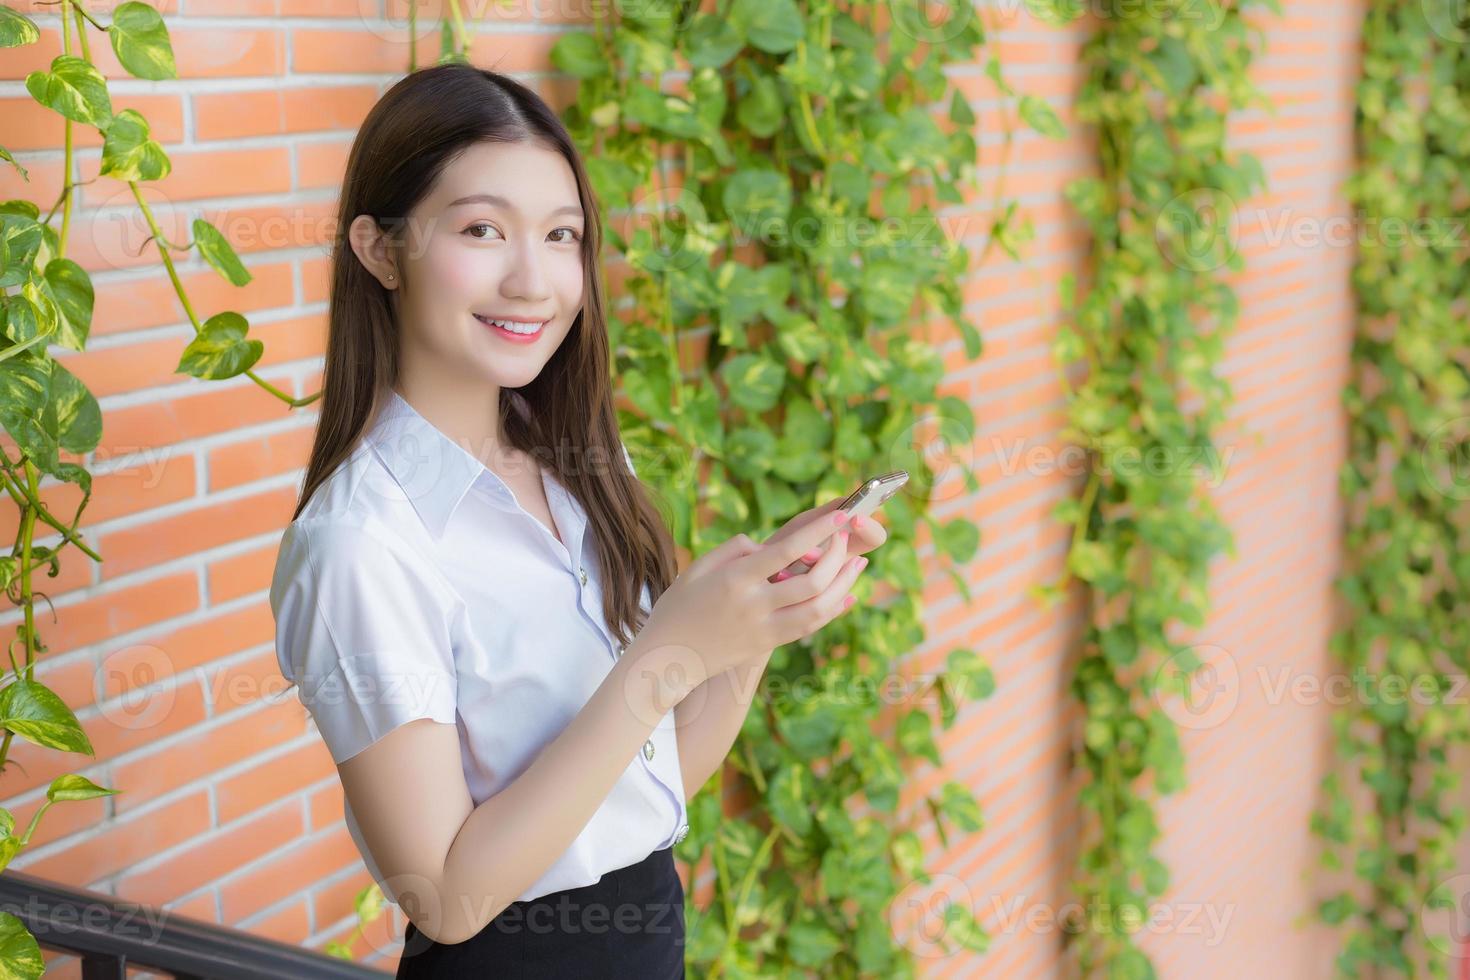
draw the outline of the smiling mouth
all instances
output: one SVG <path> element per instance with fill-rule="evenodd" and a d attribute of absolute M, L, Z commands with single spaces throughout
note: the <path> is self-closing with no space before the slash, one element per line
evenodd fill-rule
<path fill-rule="evenodd" d="M 517 339 L 529 339 L 537 337 L 542 332 L 549 321 L 544 321 L 535 325 L 518 323 L 511 321 L 493 321 L 476 314 L 472 314 L 478 321 L 507 336 Z"/>

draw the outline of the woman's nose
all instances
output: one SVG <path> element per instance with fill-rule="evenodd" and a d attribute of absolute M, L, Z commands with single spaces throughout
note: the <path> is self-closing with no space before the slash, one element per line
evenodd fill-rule
<path fill-rule="evenodd" d="M 515 248 L 510 258 L 506 276 L 502 282 L 502 293 L 508 296 L 533 300 L 544 300 L 549 294 L 549 282 L 545 266 L 547 258 L 533 245 L 522 245 Z"/>

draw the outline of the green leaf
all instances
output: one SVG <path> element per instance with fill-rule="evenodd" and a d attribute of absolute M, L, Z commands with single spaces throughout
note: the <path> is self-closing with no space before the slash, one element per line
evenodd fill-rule
<path fill-rule="evenodd" d="M 192 225 L 193 238 L 202 256 L 206 262 L 228 280 L 232 285 L 241 286 L 250 282 L 253 277 L 240 261 L 233 248 L 225 237 L 209 222 L 201 218 L 195 220 Z"/>
<path fill-rule="evenodd" d="M 954 561 L 961 563 L 969 562 L 977 552 L 979 544 L 979 527 L 966 518 L 957 518 L 940 526 L 938 535 L 935 540 L 936 546 Z"/>
<path fill-rule="evenodd" d="M 0 159 L 10 164 L 24 179 L 28 181 L 28 170 L 17 162 L 9 151 L 3 147 L 0 147 Z"/>
<path fill-rule="evenodd" d="M 705 134 L 705 126 L 701 118 L 695 114 L 691 104 L 679 96 L 663 93 L 647 85 L 633 84 L 630 89 L 622 108 L 624 118 L 628 121 L 642 124 L 680 138 L 698 138 Z"/>
<path fill-rule="evenodd" d="M 786 944 L 792 960 L 800 966 L 815 968 L 828 964 L 841 948 L 841 943 L 837 935 L 810 906 L 803 906 L 785 933 Z"/>
<path fill-rule="evenodd" d="M 721 68 L 737 55 L 746 42 L 736 21 L 699 11 L 694 17 L 684 36 L 686 56 L 693 68 Z"/>
<path fill-rule="evenodd" d="M 967 832 L 979 831 L 983 826 L 983 819 L 979 807 L 971 793 L 964 785 L 951 779 L 942 786 L 937 804 L 939 811 L 960 829 Z"/>
<path fill-rule="evenodd" d="M 85 777 L 75 774 L 67 774 L 55 778 L 48 787 L 47 798 L 53 801 L 79 801 L 109 795 L 114 795 L 119 791 L 101 787 Z"/>
<path fill-rule="evenodd" d="M 810 364 L 822 359 L 829 347 L 829 342 L 816 323 L 810 318 L 790 311 L 773 317 L 778 326 L 777 341 L 788 358 L 804 364 Z"/>
<path fill-rule="evenodd" d="M 774 135 L 786 121 L 784 100 L 778 83 L 767 75 L 758 75 L 746 93 L 737 103 L 736 120 L 754 136 L 764 138 Z"/>
<path fill-rule="evenodd" d="M 176 373 L 185 373 L 205 380 L 217 380 L 236 376 L 250 369 L 263 354 L 264 346 L 261 341 L 246 338 L 248 323 L 244 317 L 234 312 L 223 312 L 212 317 L 203 325 L 203 329 L 183 351 Z"/>
<path fill-rule="evenodd" d="M 609 70 L 609 65 L 599 41 L 593 34 L 579 32 L 565 34 L 557 40 L 550 53 L 551 60 L 557 68 L 579 79 L 589 79 L 606 75 Z"/>
<path fill-rule="evenodd" d="M 54 413 L 48 412 L 52 359 L 32 349 L 0 361 L 0 421 L 25 455 L 44 472 L 57 473 L 60 466 Z"/>
<path fill-rule="evenodd" d="M 359 890 L 354 901 L 354 911 L 359 921 L 365 923 L 376 921 L 385 912 L 386 897 L 377 883 L 372 883 Z"/>
<path fill-rule="evenodd" d="M 780 451 L 788 454 L 801 455 L 813 455 L 821 453 L 831 444 L 833 429 L 830 419 L 817 407 L 807 400 L 794 400 L 786 406 L 786 417 L 781 430 Z"/>
<path fill-rule="evenodd" d="M 778 401 L 785 382 L 786 372 L 782 366 L 759 354 L 741 354 L 722 364 L 719 372 L 728 389 L 730 401 L 751 412 L 764 412 L 775 406 Z"/>
<path fill-rule="evenodd" d="M 45 969 L 45 962 L 39 944 L 20 919 L 9 912 L 0 912 L 0 962 L 3 966 L 5 980 L 33 980 L 42 976 Z"/>
<path fill-rule="evenodd" d="M 751 169 L 735 174 L 725 185 L 722 195 L 722 204 L 739 229 L 751 237 L 762 238 L 772 226 L 783 225 L 790 212 L 792 195 L 790 180 L 785 174 L 772 170 L 759 170 Z"/>
<path fill-rule="evenodd" d="M 50 408 L 55 415 L 59 446 L 73 454 L 80 455 L 93 451 L 100 442 L 103 424 L 100 407 L 95 397 L 81 381 L 58 360 L 51 363 L 50 396 Z"/>
<path fill-rule="evenodd" d="M 976 652 L 962 648 L 957 648 L 950 651 L 946 661 L 947 671 L 945 676 L 948 683 L 954 690 L 957 697 L 966 700 L 985 699 L 994 693 L 996 683 L 991 667 Z"/>
<path fill-rule="evenodd" d="M 168 32 L 158 11 L 146 3 L 129 0 L 115 9 L 108 33 L 114 51 L 123 67 L 136 77 L 154 80 L 172 79 L 178 77 Z"/>
<path fill-rule="evenodd" d="M 84 349 L 89 333 L 94 303 L 94 291 L 90 278 L 80 265 L 69 259 L 56 257 L 47 264 L 44 277 L 57 306 L 60 317 L 56 342 L 77 351 Z"/>
<path fill-rule="evenodd" d="M 729 19 L 746 37 L 753 46 L 772 54 L 782 54 L 794 49 L 805 33 L 805 23 L 800 9 L 793 0 L 734 0 L 729 11 Z"/>
<path fill-rule="evenodd" d="M 124 109 L 115 116 L 105 135 L 100 174 L 125 181 L 157 181 L 171 173 L 171 162 L 161 145 L 150 138 L 150 128 L 145 118 L 133 109 Z"/>
<path fill-rule="evenodd" d="M 40 36 L 38 27 L 27 17 L 7 7 L 0 6 L 0 47 L 17 47 L 37 42 Z M 0 957 L 2 963 L 4 957 Z"/>
<path fill-rule="evenodd" d="M 933 739 L 931 716 L 923 709 L 912 709 L 902 716 L 897 731 L 897 738 L 900 746 L 907 754 L 922 756 L 938 767 L 943 765 L 937 746 Z"/>
<path fill-rule="evenodd" d="M 1159 38 L 1157 45 L 1153 51 L 1149 53 L 1148 60 L 1158 71 L 1167 89 L 1174 94 L 1182 94 L 1196 81 L 1198 77 L 1193 57 L 1182 40 L 1166 34 Z"/>
<path fill-rule="evenodd" d="M 949 119 L 958 125 L 969 126 L 976 122 L 976 118 L 962 90 L 954 89 L 949 112 Z"/>
<path fill-rule="evenodd" d="M 88 61 L 69 55 L 59 55 L 53 60 L 49 71 L 33 71 L 26 77 L 26 89 L 36 101 L 70 119 L 105 130 L 112 119 L 112 109 L 105 79 Z"/>
<path fill-rule="evenodd" d="M 791 765 L 783 768 L 770 780 L 766 801 L 774 818 L 800 835 L 804 836 L 811 830 L 812 822 L 810 803 L 815 788 L 810 771 L 802 766 Z"/>
<path fill-rule="evenodd" d="M 704 493 L 704 500 L 722 516 L 737 524 L 743 524 L 749 520 L 749 507 L 744 498 L 736 487 L 727 481 L 715 479 L 707 484 Z"/>
<path fill-rule="evenodd" d="M 1056 139 L 1066 138 L 1066 129 L 1055 112 L 1048 103 L 1033 95 L 1027 94 L 1022 96 L 1019 105 L 1019 113 L 1027 125 L 1041 135 Z"/>
<path fill-rule="evenodd" d="M 1007 96 L 1013 96 L 1015 92 L 1014 88 L 1005 81 L 1002 65 L 996 57 L 992 56 L 988 59 L 984 70 L 986 75 L 991 78 L 999 91 Z"/>
<path fill-rule="evenodd" d="M 951 902 L 944 908 L 944 919 L 943 934 L 947 937 L 952 938 L 963 947 L 975 953 L 984 953 L 989 949 L 990 938 L 975 918 L 972 910 L 966 902 Z"/>
<path fill-rule="evenodd" d="M 95 754 L 91 744 L 72 711 L 60 697 L 43 684 L 21 677 L 0 690 L 0 727 L 38 745 L 62 751 Z"/>

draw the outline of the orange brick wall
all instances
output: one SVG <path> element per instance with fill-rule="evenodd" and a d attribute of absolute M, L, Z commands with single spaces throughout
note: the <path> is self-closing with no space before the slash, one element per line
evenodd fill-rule
<path fill-rule="evenodd" d="M 36 672 L 76 709 L 98 751 L 95 762 L 14 743 L 1 801 L 25 825 L 54 775 L 76 770 L 122 795 L 52 808 L 18 867 L 314 948 L 353 930 L 352 895 L 370 881 L 345 830 L 337 774 L 293 691 L 281 699 L 266 592 L 280 531 L 290 516 L 316 414 L 290 411 L 246 380 L 204 383 L 171 372 L 192 332 L 122 185 L 102 180 L 82 187 L 68 251 L 93 274 L 98 301 L 90 350 L 64 359 L 101 399 L 106 422 L 85 529 L 106 559 L 99 567 L 71 551 L 60 579 L 46 583 L 58 620 L 39 607 L 49 652 Z M 1266 164 L 1270 190 L 1243 205 L 1239 237 L 1249 270 L 1236 281 L 1243 312 L 1225 361 L 1238 401 L 1217 443 L 1228 456 L 1227 478 L 1213 491 L 1236 534 L 1240 558 L 1216 563 L 1213 617 L 1195 636 L 1209 658 L 1235 671 L 1229 714 L 1184 732 L 1190 788 L 1161 807 L 1173 884 L 1163 903 L 1174 919 L 1142 940 L 1166 977 L 1328 976 L 1332 937 L 1291 924 L 1310 904 L 1308 815 L 1327 754 L 1326 706 L 1274 697 L 1279 677 L 1324 674 L 1333 576 L 1340 558 L 1336 473 L 1345 448 L 1339 400 L 1351 331 L 1350 247 L 1303 240 L 1327 218 L 1344 216 L 1361 1 L 1288 0 L 1255 72 L 1278 111 L 1241 113 L 1230 132 Z M 924 545 L 930 637 L 904 668 L 932 672 L 954 645 L 972 645 L 992 660 L 1000 687 L 992 699 L 969 707 L 942 740 L 947 770 L 917 769 L 905 798 L 937 873 L 935 885 L 905 895 L 968 901 L 995 940 L 988 955 L 940 954 L 915 938 L 924 976 L 1050 977 L 1061 968 L 1054 927 L 1076 843 L 1076 786 L 1066 770 L 1070 667 L 1081 625 L 1078 601 L 1046 613 L 1025 592 L 1060 575 L 1067 534 L 1046 515 L 1082 478 L 1054 467 L 1064 406 L 1049 352 L 1061 275 L 1081 267 L 1088 241 L 1060 197 L 1065 183 L 1092 166 L 1085 133 L 1060 142 L 1018 133 L 1004 185 L 1036 223 L 1037 239 L 1019 267 L 998 253 L 971 268 L 965 296 L 986 337 L 986 354 L 973 364 L 946 330 L 947 387 L 970 398 L 981 426 L 968 460 L 983 485 L 975 496 L 950 491 L 934 505 L 939 517 L 965 514 L 982 525 L 983 549 L 965 572 L 975 600 L 965 605 Z M 336 188 L 356 125 L 408 63 L 405 37 L 365 0 L 172 0 L 164 5 L 182 78 L 158 84 L 126 79 L 98 34 L 91 49 L 113 84 L 114 107 L 140 109 L 174 161 L 173 174 L 146 192 L 167 235 L 180 241 L 200 211 L 229 234 L 255 278 L 238 290 L 195 262 L 180 269 L 196 311 L 243 311 L 267 349 L 258 371 L 275 386 L 299 394 L 316 390 L 325 326 L 327 257 Z M 0 59 L 0 119 L 32 182 L 0 169 L 0 195 L 51 203 L 61 186 L 61 120 L 31 103 L 21 80 L 61 50 L 53 7 L 32 6 L 44 40 Z M 480 21 L 474 60 L 533 84 L 558 105 L 575 89 L 551 70 L 548 53 L 560 31 L 590 19 L 584 4 L 467 4 Z M 1025 17 L 1020 0 L 985 0 L 1012 84 L 1048 100 L 1069 123 L 1085 24 L 1057 30 Z M 978 257 L 990 208 L 1001 109 L 979 63 L 951 71 L 979 117 L 982 190 L 943 215 Z M 945 849 L 923 819 L 918 797 L 949 777 L 964 780 L 979 796 L 988 828 Z M 399 914 L 355 943 L 355 956 L 392 968 L 404 924 Z M 76 178 L 96 176 L 101 141 L 78 125 Z M 72 512 L 75 488 L 49 488 L 56 513 Z M 437 54 L 437 33 L 420 41 L 421 64 Z M 710 871 L 702 868 L 692 888 L 702 897 Z"/>

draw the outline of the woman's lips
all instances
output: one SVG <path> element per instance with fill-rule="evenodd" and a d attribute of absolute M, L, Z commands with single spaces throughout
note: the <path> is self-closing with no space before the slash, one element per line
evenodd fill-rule
<path fill-rule="evenodd" d="M 478 315 L 474 315 L 476 320 L 490 328 L 495 335 L 510 342 L 525 344 L 533 343 L 543 334 L 546 323 L 544 322 L 538 327 L 534 333 L 526 334 L 516 333 L 498 326 L 482 318 Z"/>

